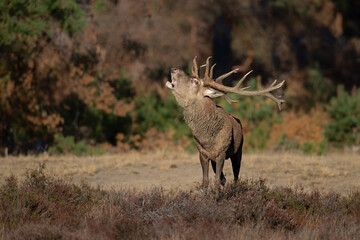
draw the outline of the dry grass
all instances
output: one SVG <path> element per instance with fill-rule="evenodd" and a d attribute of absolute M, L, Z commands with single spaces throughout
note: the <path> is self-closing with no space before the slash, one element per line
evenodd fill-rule
<path fill-rule="evenodd" d="M 0 158 L 0 181 L 4 181 L 5 177 L 11 174 L 22 176 L 26 169 L 37 167 L 38 162 L 46 162 L 48 172 L 59 177 L 77 182 L 86 181 L 92 186 L 100 185 L 104 188 L 110 188 L 119 189 L 123 187 L 142 189 L 160 185 L 166 189 L 174 188 L 185 189 L 195 186 L 201 182 L 202 176 L 201 169 L 197 154 L 192 154 L 181 152 L 159 151 L 145 154 L 134 152 L 118 155 L 111 155 L 92 157 L 60 156 L 56 157 L 44 155 L 35 158 L 30 156 L 24 157 L 12 157 Z M 292 152 L 277 153 L 244 154 L 240 174 L 241 178 L 248 178 L 255 179 L 264 178 L 271 187 L 275 186 L 296 187 L 302 185 L 306 191 L 317 189 L 323 192 L 332 190 L 345 195 L 351 191 L 360 188 L 360 156 L 355 153 L 330 154 L 325 156 L 306 155 Z M 228 180 L 232 180 L 231 162 L 226 161 L 224 170 Z"/>
<path fill-rule="evenodd" d="M 8 177 L 0 187 L 0 239 L 192 239 L 333 239 L 360 239 L 360 191 L 344 196 L 334 193 L 325 194 L 315 191 L 308 193 L 303 191 L 276 187 L 270 190 L 263 180 L 241 180 L 236 184 L 229 184 L 223 189 L 210 188 L 205 191 L 200 188 L 191 188 L 187 190 L 174 190 L 166 191 L 161 188 L 153 188 L 142 191 L 127 189 L 120 189 L 116 191 L 95 189 L 84 185 L 73 184 L 48 175 L 43 163 L 39 167 L 29 170 L 20 182 L 15 176 Z"/>

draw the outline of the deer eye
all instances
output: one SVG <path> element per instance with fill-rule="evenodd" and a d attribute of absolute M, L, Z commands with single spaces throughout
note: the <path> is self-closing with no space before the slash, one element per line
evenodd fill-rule
<path fill-rule="evenodd" d="M 194 78 L 193 77 L 192 82 L 195 83 L 197 86 L 200 82 L 198 79 Z"/>

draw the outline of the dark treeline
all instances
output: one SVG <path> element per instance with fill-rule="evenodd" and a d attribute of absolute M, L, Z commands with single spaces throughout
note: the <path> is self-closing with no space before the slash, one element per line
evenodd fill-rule
<path fill-rule="evenodd" d="M 142 1 L 86 1 L 64 0 L 49 1 L 1 0 L 0 5 L 0 138 L 0 154 L 16 154 L 49 150 L 54 153 L 71 152 L 87 153 L 94 152 L 92 146 L 101 143 L 104 149 L 116 147 L 117 151 L 125 151 L 131 148 L 150 149 L 169 145 L 170 139 L 184 146 L 190 146 L 190 133 L 183 121 L 180 109 L 164 87 L 171 67 L 176 66 L 188 70 L 192 59 L 196 54 L 201 62 L 211 54 L 216 62 L 215 74 L 220 74 L 239 66 L 243 74 L 253 68 L 253 78 L 247 83 L 256 87 L 267 84 L 274 79 L 286 79 L 285 97 L 287 101 L 286 111 L 278 113 L 275 105 L 262 99 L 237 97 L 242 102 L 230 106 L 219 100 L 220 105 L 241 117 L 245 125 L 246 144 L 249 149 L 282 148 L 300 148 L 306 152 L 324 153 L 328 148 L 360 145 L 360 93 L 358 89 L 360 83 L 360 18 L 356 10 L 360 8 L 358 1 L 322 0 L 304 0 L 243 1 L 237 0 L 213 1 L 170 1 L 164 0 Z M 229 85 L 235 78 L 226 80 Z M 172 142 L 170 147 L 177 147 Z"/>

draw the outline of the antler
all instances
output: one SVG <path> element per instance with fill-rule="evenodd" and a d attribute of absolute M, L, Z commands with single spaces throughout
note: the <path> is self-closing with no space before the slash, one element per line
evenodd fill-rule
<path fill-rule="evenodd" d="M 278 106 L 279 110 L 281 110 L 281 104 L 285 102 L 285 100 L 278 98 L 271 94 L 271 92 L 278 89 L 282 87 L 285 81 L 284 80 L 278 84 L 276 79 L 269 87 L 264 89 L 251 91 L 246 91 L 250 86 L 242 88 L 239 88 L 245 79 L 252 71 L 252 70 L 245 74 L 239 81 L 235 86 L 231 87 L 226 86 L 222 84 L 222 80 L 234 73 L 238 72 L 239 68 L 224 74 L 218 77 L 215 81 L 212 79 L 213 75 L 213 69 L 215 64 L 210 68 L 209 62 L 211 57 L 208 57 L 206 61 L 205 68 L 206 66 L 205 73 L 203 80 L 204 86 L 208 86 L 217 90 L 224 93 L 227 101 L 231 104 L 231 102 L 237 102 L 233 100 L 226 95 L 228 93 L 235 93 L 240 95 L 251 96 L 264 96 L 268 97 L 274 101 L 275 101 Z M 193 66 L 193 75 L 198 78 L 199 78 L 198 74 L 198 70 L 196 60 L 196 56 L 193 61 L 194 65 Z"/>
<path fill-rule="evenodd" d="M 197 63 L 196 60 L 197 56 L 195 56 L 193 60 L 192 73 L 192 75 L 198 78 L 199 78 L 198 71 Z"/>

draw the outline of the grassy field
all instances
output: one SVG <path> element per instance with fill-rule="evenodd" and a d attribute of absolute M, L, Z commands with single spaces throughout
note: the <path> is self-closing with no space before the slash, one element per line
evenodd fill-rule
<path fill-rule="evenodd" d="M 115 190 L 126 187 L 135 188 L 140 190 L 160 185 L 166 189 L 177 188 L 184 190 L 199 185 L 202 179 L 202 173 L 197 154 L 192 154 L 180 152 L 159 151 L 145 154 L 137 152 L 118 155 L 110 155 L 91 157 L 59 156 L 58 157 L 43 155 L 36 157 L 29 156 L 0 158 L 0 181 L 4 181 L 5 177 L 11 174 L 21 177 L 27 169 L 36 167 L 40 161 L 46 163 L 47 172 L 73 182 L 78 183 L 85 181 L 91 186 L 100 186 L 105 189 L 115 188 Z M 292 152 L 275 153 L 244 154 L 240 174 L 241 179 L 266 179 L 268 186 L 303 187 L 306 191 L 317 189 L 322 192 L 334 191 L 343 194 L 347 194 L 352 190 L 360 188 L 360 154 L 352 153 L 331 154 L 323 156 L 309 155 Z M 227 176 L 228 182 L 232 182 L 232 173 L 230 161 L 225 161 L 225 176 Z M 214 177 L 212 170 L 209 176 Z"/>

